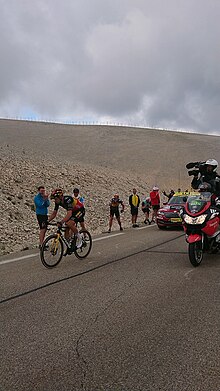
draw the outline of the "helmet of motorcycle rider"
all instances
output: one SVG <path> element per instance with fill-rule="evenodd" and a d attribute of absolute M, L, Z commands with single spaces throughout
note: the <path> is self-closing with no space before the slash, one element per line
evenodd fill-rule
<path fill-rule="evenodd" d="M 62 198 L 63 196 L 63 190 L 59 188 L 58 189 L 54 189 L 51 193 L 51 194 L 50 198 L 53 199 L 58 198 L 56 197 Z"/>
<path fill-rule="evenodd" d="M 208 182 L 203 182 L 203 183 L 199 185 L 199 187 L 198 191 L 201 192 L 210 192 L 212 188 L 211 184 L 207 183 Z"/>
<path fill-rule="evenodd" d="M 217 170 L 218 166 L 218 162 L 214 159 L 208 159 L 205 163 L 206 166 L 211 166 L 213 167 L 212 171 L 215 172 Z"/>

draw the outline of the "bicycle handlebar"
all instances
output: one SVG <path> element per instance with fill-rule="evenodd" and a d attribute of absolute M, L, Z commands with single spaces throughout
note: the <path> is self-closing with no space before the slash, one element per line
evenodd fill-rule
<path fill-rule="evenodd" d="M 55 222 L 56 223 L 47 222 L 47 226 L 50 225 L 51 226 L 55 226 L 60 230 L 65 231 L 66 229 L 66 227 L 58 227 L 57 223 Z"/>

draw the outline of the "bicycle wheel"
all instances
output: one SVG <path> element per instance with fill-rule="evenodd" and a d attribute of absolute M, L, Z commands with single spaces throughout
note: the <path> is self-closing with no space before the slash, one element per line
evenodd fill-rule
<path fill-rule="evenodd" d="M 41 260 L 44 266 L 48 268 L 52 268 L 58 265 L 62 258 L 64 249 L 63 243 L 61 239 L 56 235 L 58 234 L 52 234 L 45 239 L 42 245 L 41 252 L 40 251 Z"/>
<path fill-rule="evenodd" d="M 90 233 L 86 230 L 81 230 L 80 232 L 82 239 L 82 246 L 79 248 L 75 248 L 74 253 L 77 258 L 81 259 L 86 258 L 89 254 L 91 250 L 92 246 L 92 238 Z M 75 237 L 75 242 L 76 240 L 76 235 Z"/>

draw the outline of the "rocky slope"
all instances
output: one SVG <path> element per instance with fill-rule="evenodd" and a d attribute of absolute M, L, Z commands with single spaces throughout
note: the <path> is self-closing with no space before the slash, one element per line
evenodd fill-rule
<path fill-rule="evenodd" d="M 7 144 L 0 147 L 0 168 L 1 172 L 0 189 L 0 197 L 1 209 L 0 213 L 1 227 L 1 232 L 0 255 L 38 246 L 38 226 L 36 218 L 33 199 L 37 191 L 37 187 L 42 184 L 45 185 L 48 191 L 55 187 L 62 187 L 66 194 L 72 194 L 72 191 L 75 186 L 79 187 L 86 201 L 86 223 L 87 227 L 93 234 L 102 232 L 108 230 L 109 201 L 115 192 L 119 192 L 120 196 L 124 201 L 126 205 L 126 209 L 122 218 L 123 226 L 127 227 L 131 225 L 130 220 L 130 211 L 128 205 L 128 198 L 133 187 L 137 187 L 141 197 L 149 191 L 143 177 L 133 175 L 129 175 L 117 170 L 88 167 L 71 163 L 64 164 L 56 160 L 49 159 L 45 156 L 38 157 L 31 151 L 26 149 L 22 149 Z M 113 229 L 119 229 L 116 221 L 113 226 Z M 49 211 L 53 210 L 53 203 L 52 201 Z M 139 217 L 143 221 L 142 212 Z"/>

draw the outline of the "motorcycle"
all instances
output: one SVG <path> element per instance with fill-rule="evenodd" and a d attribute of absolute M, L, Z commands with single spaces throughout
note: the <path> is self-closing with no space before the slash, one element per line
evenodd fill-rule
<path fill-rule="evenodd" d="M 188 253 L 191 264 L 195 267 L 199 266 L 201 264 L 204 252 L 213 253 L 217 253 L 220 249 L 220 232 L 219 228 L 220 220 L 220 211 L 213 204 L 212 197 L 212 193 L 208 192 L 198 192 L 188 197 L 184 208 L 179 212 L 182 219 L 184 230 L 186 234 L 186 240 L 188 244 Z"/>

